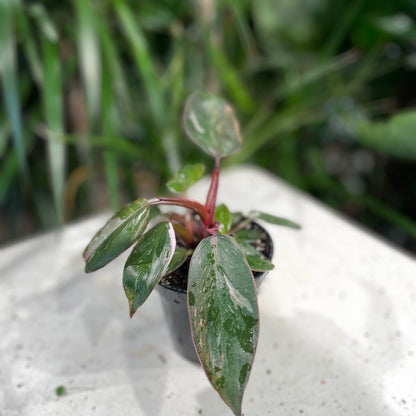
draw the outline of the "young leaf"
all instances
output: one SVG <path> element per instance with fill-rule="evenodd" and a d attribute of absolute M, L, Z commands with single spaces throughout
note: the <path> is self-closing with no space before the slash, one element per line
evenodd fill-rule
<path fill-rule="evenodd" d="M 240 149 L 242 142 L 239 125 L 232 108 L 226 101 L 216 96 L 203 92 L 196 91 L 188 99 L 185 105 L 184 114 L 184 124 L 185 132 L 192 141 L 205 152 L 217 159 L 233 154 Z"/>
<path fill-rule="evenodd" d="M 244 216 L 243 216 L 242 212 L 234 212 L 231 214 L 232 218 L 232 228 L 243 220 Z"/>
<path fill-rule="evenodd" d="M 106 223 L 104 227 L 97 232 L 85 250 L 83 254 L 86 264 L 85 271 L 88 273 L 96 270 L 104 266 L 125 250 L 141 236 L 147 226 L 149 217 L 149 208 L 147 204 L 147 200 L 143 198 L 139 199 L 124 207 L 118 212 Z"/>
<path fill-rule="evenodd" d="M 185 191 L 192 185 L 204 176 L 205 168 L 204 164 L 198 163 L 200 164 L 186 165 L 183 167 L 176 173 L 175 177 L 168 181 L 166 185 L 170 190 L 174 192 L 181 193 Z"/>
<path fill-rule="evenodd" d="M 241 248 L 246 258 L 251 270 L 257 271 L 262 272 L 260 271 L 264 271 L 273 270 L 274 266 L 267 257 L 260 252 L 247 240 L 238 236 L 238 232 L 235 237 Z"/>
<path fill-rule="evenodd" d="M 175 251 L 176 243 L 175 234 L 172 225 L 167 222 L 162 222 L 153 227 L 145 234 L 141 237 L 128 258 L 125 265 L 123 275 L 123 286 L 129 302 L 130 318 L 135 313 L 138 307 L 142 305 L 156 285 L 165 274 L 167 270 Z"/>
<path fill-rule="evenodd" d="M 182 247 L 177 245 L 174 253 L 167 270 L 165 274 L 166 275 L 174 271 L 180 267 L 184 263 L 188 256 L 188 251 L 184 248 Z"/>
<path fill-rule="evenodd" d="M 300 229 L 301 227 L 300 225 L 292 221 L 288 220 L 284 218 L 278 217 L 272 215 L 257 211 L 251 211 L 250 214 L 250 218 L 255 219 L 253 218 L 257 218 L 272 224 L 285 226 L 296 229 Z"/>
<path fill-rule="evenodd" d="M 258 323 L 259 317 L 254 280 L 243 254 L 234 239 L 227 235 L 220 234 L 208 237 L 201 241 L 195 251 L 190 263 L 188 287 L 188 301 L 192 335 L 199 358 L 210 382 L 227 404 L 237 416 L 241 416 L 241 404 L 244 391 L 248 380 L 256 348 L 258 335 Z"/>
<path fill-rule="evenodd" d="M 238 242 L 242 240 L 243 240 L 249 243 L 252 243 L 258 240 L 260 240 L 265 238 L 265 233 L 259 230 L 255 229 L 243 229 L 235 233 L 234 237 L 237 241 Z"/>
<path fill-rule="evenodd" d="M 232 216 L 229 210 L 226 205 L 222 204 L 221 204 L 216 207 L 215 214 L 215 220 L 220 222 L 219 231 L 224 234 L 228 234 L 232 224 Z"/>

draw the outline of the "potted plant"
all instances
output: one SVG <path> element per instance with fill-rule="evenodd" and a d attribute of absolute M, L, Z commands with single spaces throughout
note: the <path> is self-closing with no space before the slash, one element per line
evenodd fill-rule
<path fill-rule="evenodd" d="M 274 267 L 264 248 L 267 234 L 259 225 L 253 225 L 253 221 L 258 218 L 267 222 L 298 228 L 300 226 L 290 221 L 254 210 L 244 217 L 241 213 L 231 213 L 224 204 L 217 205 L 217 194 L 221 160 L 239 150 L 242 143 L 238 122 L 231 107 L 221 98 L 202 92 L 195 92 L 188 99 L 185 105 L 183 121 L 186 134 L 199 148 L 213 157 L 215 162 L 211 177 L 211 182 L 205 204 L 183 197 L 139 198 L 116 213 L 93 238 L 84 252 L 85 272 L 92 272 L 106 265 L 131 245 L 136 242 L 124 266 L 123 285 L 128 300 L 131 318 L 156 286 L 183 286 L 180 290 L 186 298 L 188 316 L 181 318 L 190 331 L 197 356 L 211 384 L 235 415 L 240 415 L 243 395 L 253 363 L 258 338 L 259 318 L 256 290 L 253 272 L 264 272 Z M 198 164 L 184 166 L 167 185 L 171 190 L 182 193 L 204 175 L 204 165 Z M 184 212 L 176 210 L 165 212 L 158 210 L 161 205 L 181 207 Z"/>

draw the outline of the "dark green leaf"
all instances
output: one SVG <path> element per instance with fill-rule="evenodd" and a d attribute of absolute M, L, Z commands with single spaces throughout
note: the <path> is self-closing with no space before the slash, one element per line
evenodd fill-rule
<path fill-rule="evenodd" d="M 254 280 L 243 254 L 234 239 L 227 235 L 220 234 L 205 238 L 200 242 L 195 251 L 190 264 L 188 287 L 188 302 L 192 333 L 197 352 L 209 380 L 220 395 L 233 411 L 235 415 L 241 415 L 241 404 L 244 391 L 247 383 L 255 353 L 258 335 L 258 310 Z"/>
<path fill-rule="evenodd" d="M 30 68 L 33 79 L 38 86 L 41 86 L 43 83 L 43 72 L 41 60 L 38 50 L 37 43 L 36 44 L 37 38 L 33 32 L 29 21 L 29 17 L 26 9 L 19 9 L 17 15 L 17 25 L 16 29 L 17 33 L 19 33 L 22 40 L 21 48 L 22 48 L 26 58 L 29 69 Z"/>
<path fill-rule="evenodd" d="M 219 231 L 224 234 L 227 234 L 230 230 L 232 223 L 232 216 L 229 210 L 226 205 L 222 204 L 221 204 L 216 207 L 215 214 L 215 220 L 220 222 L 220 224 Z"/>
<path fill-rule="evenodd" d="M 152 228 L 140 238 L 127 260 L 124 268 L 123 279 L 123 284 L 125 292 L 129 302 L 130 318 L 136 312 L 137 308 L 143 304 L 161 278 L 165 275 L 175 251 L 176 242 L 175 235 L 172 225 L 167 222 L 162 222 Z"/>
<path fill-rule="evenodd" d="M 272 224 L 285 226 L 296 229 L 300 229 L 301 227 L 300 225 L 290 220 L 272 215 L 257 211 L 251 211 L 250 214 L 250 218 L 257 218 Z"/>
<path fill-rule="evenodd" d="M 32 4 L 28 4 L 27 11 L 33 18 L 37 23 L 38 28 L 44 37 L 49 41 L 55 43 L 57 42 L 59 37 L 56 25 L 48 14 L 48 12 L 45 6 L 39 2 Z"/>
<path fill-rule="evenodd" d="M 111 87 L 114 92 L 114 101 L 120 102 L 122 108 L 125 110 L 132 108 L 131 92 L 129 89 L 127 84 L 126 75 L 119 55 L 121 52 L 117 47 L 118 43 L 118 39 L 114 38 L 105 18 L 100 14 L 96 16 L 97 26 L 100 36 L 100 41 L 102 46 L 103 62 L 103 69 L 106 69 L 111 75 Z"/>
<path fill-rule="evenodd" d="M 184 116 L 184 124 L 185 130 L 189 138 L 199 147 L 208 154 L 217 158 L 221 158 L 232 154 L 241 148 L 242 140 L 240 133 L 239 124 L 230 105 L 222 99 L 213 95 L 202 92 L 194 92 L 188 99 L 185 105 Z"/>
<path fill-rule="evenodd" d="M 255 231 L 257 230 L 243 230 L 235 234 L 236 240 L 240 246 L 246 258 L 251 270 L 258 271 L 266 271 L 270 270 L 274 268 L 274 266 L 268 258 L 263 254 L 256 249 L 251 243 L 256 241 L 257 238 L 253 239 L 255 233 L 247 233 L 246 231 Z M 261 238 L 261 233 L 257 231 L 259 233 Z"/>
<path fill-rule="evenodd" d="M 23 127 L 19 100 L 18 81 L 16 63 L 16 50 L 15 37 L 13 29 L 14 7 L 14 3 L 9 1 L 4 2 L 0 2 L 0 71 L 1 85 L 3 92 L 4 104 L 10 123 L 13 134 L 13 138 L 17 159 L 21 173 L 26 177 L 28 172 L 27 168 L 26 151 L 24 141 Z"/>
<path fill-rule="evenodd" d="M 176 246 L 176 248 L 173 256 L 170 262 L 167 270 L 165 274 L 167 275 L 168 274 L 176 270 L 177 269 L 184 263 L 188 256 L 188 250 L 180 246 Z"/>
<path fill-rule="evenodd" d="M 0 159 L 2 159 L 6 153 L 7 147 L 8 149 L 9 139 L 9 131 L 10 131 L 9 127 L 9 123 L 8 119 L 6 122 L 6 119 L 5 114 L 0 114 L 0 137 L 2 137 L 2 140 L 0 140 Z"/>
<path fill-rule="evenodd" d="M 238 231 L 234 236 L 237 241 L 242 240 L 246 241 L 247 242 L 252 243 L 258 240 L 264 239 L 265 237 L 265 233 L 259 230 L 253 229 L 245 229 Z"/>
<path fill-rule="evenodd" d="M 205 170 L 205 166 L 199 163 L 197 164 L 187 165 L 183 167 L 176 173 L 175 177 L 170 180 L 166 185 L 171 191 L 180 193 L 185 191 L 192 185 L 202 178 L 204 174 Z"/>
<path fill-rule="evenodd" d="M 121 209 L 108 221 L 104 227 L 97 232 L 85 250 L 83 255 L 86 261 L 85 271 L 90 272 L 94 271 L 104 266 L 125 250 L 141 236 L 145 229 L 148 223 L 149 213 L 149 208 L 147 205 L 147 200 L 143 198 L 139 199 Z"/>
<path fill-rule="evenodd" d="M 13 184 L 14 179 L 18 170 L 18 162 L 16 152 L 13 148 L 2 160 L 0 167 L 0 204 L 3 204 L 6 199 L 9 190 Z"/>
<path fill-rule="evenodd" d="M 115 134 L 115 125 L 113 117 L 115 104 L 114 100 L 114 96 L 112 88 L 112 76 L 105 66 L 103 69 L 103 81 L 101 99 L 101 117 L 103 140 L 106 144 L 108 142 L 107 138 Z M 118 169 L 117 157 L 116 153 L 110 150 L 106 149 L 103 154 L 110 201 L 112 210 L 116 212 L 119 208 L 118 193 L 119 193 L 118 178 L 119 174 Z"/>

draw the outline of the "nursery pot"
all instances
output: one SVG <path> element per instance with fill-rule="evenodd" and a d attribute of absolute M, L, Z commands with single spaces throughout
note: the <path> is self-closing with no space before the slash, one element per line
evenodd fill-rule
<path fill-rule="evenodd" d="M 199 362 L 192 339 L 188 312 L 187 297 L 187 290 L 160 282 L 157 286 L 157 290 L 161 297 L 163 308 L 171 337 L 173 341 L 176 351 L 185 358 L 193 362 L 199 363 Z M 273 255 L 273 244 L 269 233 L 261 226 L 257 222 L 252 222 L 249 227 L 261 231 L 265 236 L 263 253 L 271 262 Z M 257 289 L 258 289 L 266 276 L 268 272 L 253 272 Z M 182 267 L 187 268 L 184 271 L 187 277 L 189 262 L 186 262 Z"/>

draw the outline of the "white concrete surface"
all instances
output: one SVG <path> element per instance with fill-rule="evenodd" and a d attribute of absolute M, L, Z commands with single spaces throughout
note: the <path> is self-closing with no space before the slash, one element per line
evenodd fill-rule
<path fill-rule="evenodd" d="M 274 226 L 269 227 L 275 242 L 275 270 L 269 274 L 260 291 L 261 327 L 258 352 L 243 404 L 245 416 L 308 416 L 410 416 L 416 414 L 416 261 L 345 221 L 314 201 L 260 170 L 240 167 L 226 172 L 221 179 L 219 200 L 234 209 L 246 211 L 255 208 L 291 218 L 304 226 L 300 232 Z M 62 235 L 46 234 L 0 250 L 0 416 L 77 416 L 218 416 L 231 414 L 212 389 L 199 367 L 187 362 L 172 351 L 158 296 L 155 292 L 131 321 L 128 317 L 128 308 L 121 284 L 122 267 L 126 254 L 99 272 L 89 275 L 83 273 L 82 250 L 94 233 L 105 221 L 108 216 L 100 216 L 66 227 Z M 206 182 L 192 191 L 193 196 L 203 195 Z M 58 397 L 55 391 L 57 386 L 65 386 L 66 394 Z"/>

